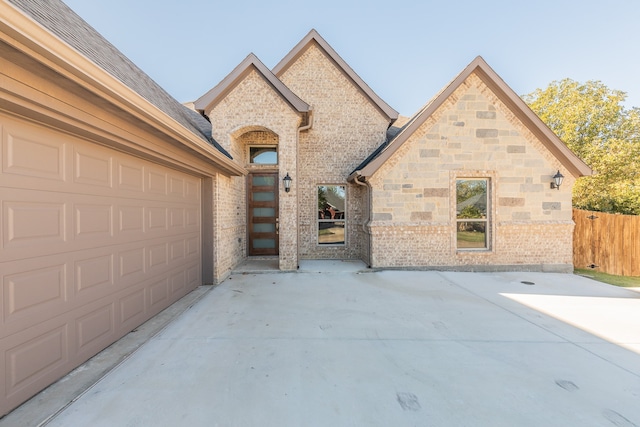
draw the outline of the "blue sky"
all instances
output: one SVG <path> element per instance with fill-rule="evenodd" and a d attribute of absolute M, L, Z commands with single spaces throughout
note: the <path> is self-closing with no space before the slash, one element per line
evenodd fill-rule
<path fill-rule="evenodd" d="M 520 95 L 545 87 L 552 81 L 570 78 L 578 81 L 599 80 L 609 87 L 627 92 L 627 107 L 640 106 L 640 0 L 528 0 L 460 0 L 456 1 L 406 0 L 324 0 L 316 2 L 295 0 L 63 0 L 73 9 L 178 100 L 182 102 L 193 100 L 213 87 L 250 53 L 254 53 L 271 69 L 314 27 L 375 92 L 403 115 L 412 115 L 479 54 Z"/>

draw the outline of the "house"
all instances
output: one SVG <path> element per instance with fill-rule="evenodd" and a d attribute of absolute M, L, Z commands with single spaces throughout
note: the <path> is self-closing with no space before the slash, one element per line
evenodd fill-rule
<path fill-rule="evenodd" d="M 281 271 L 294 271 L 303 259 L 361 259 L 374 268 L 572 271 L 571 187 L 577 178 L 591 173 L 479 56 L 414 116 L 405 121 L 371 89 L 316 31 L 312 30 L 271 70 L 252 53 L 216 86 L 186 107 L 175 100 L 60 1 L 1 0 L 0 4 L 0 223 L 0 271 L 3 297 L 0 314 L 0 363 L 5 369 L 0 387 L 0 413 L 4 414 L 201 284 L 222 282 L 246 257 L 277 257 Z M 550 188 L 556 171 L 566 177 L 560 188 Z"/>
<path fill-rule="evenodd" d="M 571 187 L 576 178 L 592 171 L 566 147 L 479 56 L 401 128 L 394 126 L 399 114 L 377 96 L 317 32 L 312 30 L 271 71 L 251 54 L 220 83 L 194 102 L 194 108 L 211 121 L 213 138 L 249 173 L 248 177 L 229 177 L 224 181 L 226 209 L 236 209 L 235 222 L 226 222 L 223 247 L 236 249 L 215 264 L 226 272 L 248 255 L 278 255 L 281 270 L 294 270 L 301 259 L 362 259 L 375 268 L 425 268 L 479 270 L 521 270 L 572 271 L 572 248 Z M 343 212 L 338 219 L 323 214 L 326 193 L 339 194 Z M 257 162 L 251 153 L 267 149 L 272 151 L 271 162 Z M 560 170 L 566 178 L 560 189 L 551 189 L 552 176 Z M 484 189 L 469 199 L 459 200 L 466 186 Z M 277 191 L 285 175 L 293 179 L 289 193 Z M 273 189 L 252 184 L 270 175 Z M 474 217 L 460 211 L 471 203 L 476 207 Z M 270 197 L 268 216 L 261 198 L 267 190 Z M 340 237 L 327 234 L 328 229 L 340 230 Z"/>

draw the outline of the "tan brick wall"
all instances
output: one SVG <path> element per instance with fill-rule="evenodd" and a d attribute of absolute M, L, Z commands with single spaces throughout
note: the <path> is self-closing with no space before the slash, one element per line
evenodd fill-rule
<path fill-rule="evenodd" d="M 252 71 L 211 110 L 206 112 L 212 123 L 213 136 L 233 157 L 240 164 L 247 166 L 247 145 L 254 143 L 272 143 L 277 140 L 279 159 L 277 168 L 281 182 L 287 171 L 295 181 L 297 177 L 297 163 L 296 158 L 297 130 L 303 118 L 255 71 Z M 216 182 L 217 201 L 215 213 L 218 226 L 216 230 L 216 278 L 222 278 L 247 255 L 246 242 L 247 235 L 246 190 L 246 177 L 232 178 L 220 177 Z M 295 270 L 297 266 L 297 240 L 296 189 L 294 185 L 290 193 L 285 193 L 281 187 L 279 204 L 280 218 L 280 269 L 285 270 Z"/>
<path fill-rule="evenodd" d="M 301 133 L 298 151 L 299 166 L 298 191 L 300 257 L 304 259 L 362 259 L 368 245 L 362 234 L 362 227 L 368 218 L 363 189 L 355 184 L 347 184 L 346 179 L 356 166 L 375 150 L 384 140 L 388 122 L 380 112 L 328 57 L 318 45 L 314 43 L 280 76 L 284 83 L 313 108 L 313 128 Z M 317 241 L 317 184 L 347 185 L 347 227 L 346 244 L 342 246 L 318 246 Z"/>
<path fill-rule="evenodd" d="M 245 203 L 238 203 L 244 196 L 244 177 L 229 177 L 219 174 L 215 178 L 213 189 L 214 193 L 213 202 L 214 226 L 213 247 L 214 264 L 214 283 L 218 283 L 226 278 L 230 272 L 246 255 L 246 212 Z"/>
<path fill-rule="evenodd" d="M 373 220 L 370 225 L 373 242 L 373 264 L 378 267 L 401 266 L 532 265 L 571 264 L 573 223 L 571 217 L 571 189 L 574 179 L 551 154 L 517 119 L 480 79 L 472 74 L 370 180 L 373 190 Z M 455 184 L 456 178 L 486 177 L 490 179 L 491 249 L 483 252 L 457 251 L 455 236 Z M 550 190 L 551 176 L 559 169 L 566 176 L 561 190 Z"/>

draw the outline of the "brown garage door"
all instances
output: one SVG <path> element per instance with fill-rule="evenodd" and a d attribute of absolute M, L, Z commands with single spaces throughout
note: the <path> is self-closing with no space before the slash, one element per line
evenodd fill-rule
<path fill-rule="evenodd" d="M 0 195 L 0 271 L 2 290 L 0 313 L 0 365 L 4 370 L 0 400 L 0 415 L 5 413 L 80 364 L 196 287 L 201 283 L 200 178 L 12 117 L 0 115 L 1 148 Z"/>

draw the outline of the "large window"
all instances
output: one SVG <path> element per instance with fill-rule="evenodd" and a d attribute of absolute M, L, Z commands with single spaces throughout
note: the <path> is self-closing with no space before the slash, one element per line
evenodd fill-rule
<path fill-rule="evenodd" d="M 456 221 L 457 249 L 489 249 L 489 233 L 490 227 L 488 213 L 488 203 L 489 199 L 488 194 L 489 180 L 485 178 L 480 179 L 456 179 Z"/>
<path fill-rule="evenodd" d="M 345 216 L 346 194 L 346 187 L 337 185 L 319 185 L 317 189 L 318 229 L 318 245 L 345 245 L 345 233 L 346 223 Z"/>

